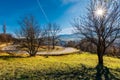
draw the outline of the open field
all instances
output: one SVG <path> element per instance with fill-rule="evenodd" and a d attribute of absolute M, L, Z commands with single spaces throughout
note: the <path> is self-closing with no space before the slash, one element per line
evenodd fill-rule
<path fill-rule="evenodd" d="M 97 55 L 93 54 L 83 53 L 85 54 L 77 54 L 79 53 L 69 55 L 59 56 L 49 56 L 47 59 L 45 56 L 41 56 L 29 57 L 28 56 L 24 54 L 25 55 L 17 55 L 19 54 L 12 56 L 14 55 L 10 55 L 3 53 L 1 53 L 0 56 L 0 80 L 50 80 L 52 79 L 63 80 L 67 79 L 65 80 L 93 80 L 102 78 L 103 80 L 107 79 L 108 80 L 120 80 L 120 59 L 116 58 L 109 57 L 105 56 L 104 59 L 104 66 L 101 72 L 100 68 L 97 65 Z"/>

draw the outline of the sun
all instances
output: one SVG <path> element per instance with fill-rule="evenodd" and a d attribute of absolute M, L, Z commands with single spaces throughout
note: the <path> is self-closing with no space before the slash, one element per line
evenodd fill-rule
<path fill-rule="evenodd" d="M 97 8 L 95 11 L 95 15 L 98 17 L 103 17 L 105 14 L 105 9 L 103 8 Z"/>
<path fill-rule="evenodd" d="M 96 14 L 102 16 L 104 13 L 105 12 L 101 9 L 98 9 L 96 12 Z"/>

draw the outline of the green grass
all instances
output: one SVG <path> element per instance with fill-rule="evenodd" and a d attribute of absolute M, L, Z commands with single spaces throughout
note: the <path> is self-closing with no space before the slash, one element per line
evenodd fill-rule
<path fill-rule="evenodd" d="M 0 57 L 0 80 L 55 80 L 53 79 L 62 80 L 95 80 L 99 78 L 100 80 L 100 78 L 104 80 L 106 79 L 109 80 L 120 80 L 120 59 L 116 58 L 109 57 L 105 56 L 104 59 L 104 66 L 102 70 L 98 65 L 97 67 L 97 55 L 93 54 L 83 53 L 85 54 L 77 54 L 78 53 L 74 54 L 61 56 L 49 56 L 47 59 L 45 56 L 27 57 L 26 55 L 24 56 L 13 56 L 6 54 L 1 54 Z"/>

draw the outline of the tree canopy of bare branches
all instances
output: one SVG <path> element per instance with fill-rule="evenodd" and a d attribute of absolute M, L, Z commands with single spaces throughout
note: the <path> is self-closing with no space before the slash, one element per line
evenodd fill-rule
<path fill-rule="evenodd" d="M 90 4 L 88 6 L 87 11 L 88 11 L 87 15 L 81 18 L 77 19 L 75 19 L 73 24 L 74 28 L 75 31 L 81 35 L 82 35 L 90 41 L 95 44 L 97 48 L 98 60 L 98 64 L 103 64 L 103 55 L 105 54 L 106 50 L 120 35 L 120 0 L 107 0 L 109 1 L 103 0 L 90 0 Z M 98 10 L 100 11 L 97 11 Z"/>
<path fill-rule="evenodd" d="M 49 43 L 52 44 L 52 49 L 54 49 L 57 41 L 59 38 L 58 36 L 61 31 L 62 30 L 60 26 L 55 23 L 51 24 L 53 23 L 50 23 L 46 25 L 45 32 L 49 39 L 47 39 L 51 42 Z"/>
<path fill-rule="evenodd" d="M 43 35 L 42 36 L 42 31 L 39 25 L 35 19 L 34 16 L 30 15 L 23 18 L 23 19 L 18 22 L 20 26 L 20 29 L 17 33 L 17 34 L 21 39 L 22 37 L 22 42 L 19 44 L 23 47 L 21 48 L 25 48 L 25 49 L 30 55 L 31 56 L 35 56 L 38 51 L 38 49 L 40 46 L 41 42 L 41 38 Z"/>

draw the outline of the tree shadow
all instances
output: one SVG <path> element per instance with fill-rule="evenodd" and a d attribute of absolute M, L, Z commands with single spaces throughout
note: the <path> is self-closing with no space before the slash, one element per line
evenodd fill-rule
<path fill-rule="evenodd" d="M 58 69 L 54 69 L 50 68 L 49 70 L 47 69 L 41 70 L 37 69 L 33 70 L 28 69 L 18 68 L 15 70 L 14 75 L 10 75 L 11 73 L 10 71 L 8 75 L 8 71 L 6 74 L 2 74 L 2 76 L 0 76 L 1 77 L 5 79 L 11 80 L 9 79 L 20 80 L 120 80 L 120 76 L 118 79 L 116 73 L 115 76 L 112 72 L 111 74 L 111 69 L 109 70 L 110 69 L 104 66 L 99 65 L 98 64 L 95 68 L 86 66 L 81 64 L 80 67 L 74 68 L 71 67 L 67 64 L 66 63 L 67 69 L 63 70 Z M 114 71 L 120 72 L 120 68 L 119 71 L 117 70 L 112 70 Z M 5 75 L 7 74 L 8 76 Z"/>
<path fill-rule="evenodd" d="M 8 53 L 6 52 L 7 55 L 2 54 L 4 55 L 0 55 L 0 59 L 7 60 L 17 58 L 28 58 L 30 56 L 24 56 L 21 54 L 12 53 Z"/>
<path fill-rule="evenodd" d="M 96 67 L 96 72 L 97 70 L 96 76 L 96 80 L 104 80 L 102 79 L 107 80 L 120 80 L 120 79 L 119 79 L 113 75 L 114 74 L 110 72 L 110 69 L 103 65 L 98 64 Z M 117 69 L 116 71 L 118 71 Z"/>
<path fill-rule="evenodd" d="M 68 79 L 68 80 L 70 79 L 77 80 L 75 79 L 80 80 L 120 80 L 120 76 L 118 79 L 118 75 L 120 74 L 116 74 L 112 73 L 112 71 L 115 72 L 120 72 L 120 69 L 113 69 L 115 70 L 111 69 L 110 69 L 103 65 L 98 65 L 94 68 L 85 66 L 86 65 L 81 64 L 81 67 L 77 68 L 78 69 L 70 68 L 68 64 L 69 70 L 68 72 L 61 71 L 63 72 L 59 71 L 56 71 L 52 73 L 47 74 L 47 76 L 51 77 L 52 78 L 64 79 Z"/>
<path fill-rule="evenodd" d="M 17 56 L 11 56 L 13 55 L 7 56 L 8 55 L 4 56 L 0 56 L 0 59 L 7 60 L 17 58 L 25 58 L 27 57 Z"/>

